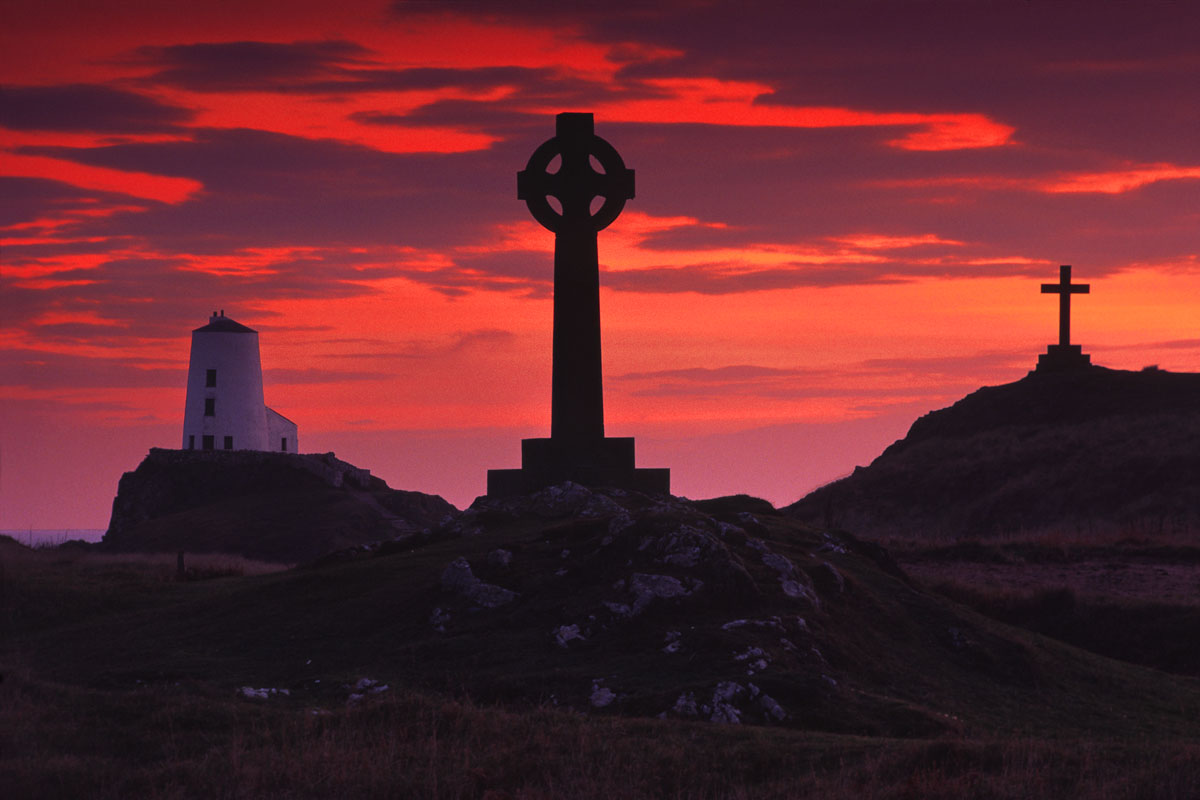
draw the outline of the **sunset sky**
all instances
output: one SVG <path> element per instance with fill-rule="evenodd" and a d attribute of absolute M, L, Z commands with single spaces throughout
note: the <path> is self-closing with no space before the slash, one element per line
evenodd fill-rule
<path fill-rule="evenodd" d="M 671 467 L 673 491 L 693 498 L 746 491 L 782 505 L 872 459 L 917 417 L 981 386 L 1020 379 L 1057 335 L 1057 299 L 1038 292 L 1067 263 L 1092 294 L 1073 297 L 1073 338 L 1102 366 L 1200 372 L 1200 6 L 1187 3 L 1019 2 L 500 2 L 44 0 L 0 0 L 0 528 L 106 527 L 118 479 L 153 447 L 179 447 L 190 334 L 216 308 L 260 332 L 268 404 L 299 424 L 302 451 L 335 453 L 402 488 L 438 493 L 462 508 L 484 490 L 486 469 L 520 466 L 519 438 L 549 435 L 552 239 L 516 197 L 516 175 L 562 111 L 587 111 L 637 175 L 637 195 L 600 239 L 607 433 L 637 437 L 639 467 Z"/>

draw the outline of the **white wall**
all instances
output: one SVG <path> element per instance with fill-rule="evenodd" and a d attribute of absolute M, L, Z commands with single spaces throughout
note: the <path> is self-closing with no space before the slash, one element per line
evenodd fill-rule
<path fill-rule="evenodd" d="M 299 453 L 298 438 L 298 428 L 296 424 L 267 406 L 266 410 L 268 449 L 277 450 L 283 450 L 281 439 L 287 438 L 286 452 Z"/>
<path fill-rule="evenodd" d="M 258 333 L 247 329 L 240 331 L 213 331 L 202 328 L 193 331 L 187 383 L 182 448 L 187 449 L 193 435 L 195 449 L 202 449 L 203 435 L 214 436 L 214 449 L 224 449 L 224 437 L 233 436 L 233 449 L 271 450 L 267 437 L 268 429 L 264 399 Z M 205 416 L 205 398 L 215 399 L 215 416 Z M 210 369 L 216 369 L 216 387 L 206 387 L 206 372 Z"/>

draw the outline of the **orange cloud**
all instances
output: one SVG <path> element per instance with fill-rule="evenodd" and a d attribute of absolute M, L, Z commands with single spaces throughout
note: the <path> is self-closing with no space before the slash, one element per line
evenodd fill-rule
<path fill-rule="evenodd" d="M 51 257 L 40 258 L 28 263 L 16 264 L 4 263 L 4 275 L 16 281 L 24 279 L 38 278 L 69 270 L 93 269 L 113 257 L 114 253 L 97 253 L 93 254 L 57 254 Z M 0 246 L 24 243 L 13 240 L 0 239 Z M 65 240 L 69 241 L 94 241 L 92 240 Z"/>
<path fill-rule="evenodd" d="M 95 283 L 94 281 L 81 279 L 73 280 L 37 279 L 31 279 L 14 283 L 14 286 L 26 289 L 42 290 L 84 286 Z"/>
<path fill-rule="evenodd" d="M 245 249 L 227 254 L 184 255 L 178 256 L 186 263 L 180 264 L 181 269 L 189 270 L 223 276 L 247 276 L 276 274 L 277 270 L 272 266 L 287 261 L 292 261 L 314 255 L 318 252 L 316 248 L 306 247 L 281 247 Z"/>
<path fill-rule="evenodd" d="M 451 153 L 483 150 L 495 143 L 499 138 L 485 133 L 441 127 L 393 125 L 381 126 L 357 122 L 351 117 L 358 112 L 377 112 L 382 109 L 391 114 L 402 115 L 425 104 L 439 100 L 464 98 L 467 92 L 439 91 L 368 93 L 343 97 L 335 104 L 322 97 L 261 92 L 210 94 L 172 93 L 172 100 L 200 108 L 195 121 L 196 127 L 249 128 L 311 139 L 334 139 L 392 153 Z"/>
<path fill-rule="evenodd" d="M 962 262 L 965 264 L 975 266 L 988 266 L 1013 264 L 1034 265 L 1051 265 L 1057 263 L 1051 260 L 1043 259 L 1037 259 L 1021 256 L 1012 256 L 1014 257 L 982 258 L 968 259 Z"/>
<path fill-rule="evenodd" d="M 760 101 L 774 91 L 768 84 L 740 81 L 724 81 L 714 78 L 674 78 L 651 80 L 646 83 L 662 91 L 665 97 L 603 103 L 596 107 L 596 113 L 614 121 L 658 123 L 665 122 L 694 123 L 729 126 L 816 128 L 899 126 L 919 129 L 889 142 L 892 146 L 903 149 L 929 151 L 1001 146 L 1009 143 L 1016 129 L 975 113 L 957 113 L 875 112 L 836 107 L 805 107 L 774 105 Z"/>
<path fill-rule="evenodd" d="M 1165 163 L 1158 163 L 1117 170 L 1086 172 L 1061 173 L 1054 177 L 1008 178 L 994 175 L 968 176 L 961 175 L 926 178 L 877 181 L 873 185 L 883 188 L 959 187 L 984 190 L 1025 190 L 1052 194 L 1085 193 L 1121 194 L 1159 181 L 1200 178 L 1200 167 L 1188 167 Z"/>
<path fill-rule="evenodd" d="M 1182 167 L 1170 164 L 1160 163 L 1124 170 L 1090 173 L 1079 173 L 1062 177 L 1042 184 L 1042 191 L 1053 193 L 1096 193 L 1117 194 L 1133 190 L 1158 181 L 1192 178 L 1200 178 L 1200 167 Z"/>
<path fill-rule="evenodd" d="M 965 244 L 960 241 L 942 238 L 934 234 L 928 234 L 909 236 L 890 236 L 870 234 L 859 234 L 847 237 L 840 237 L 835 240 L 863 249 L 891 249 L 931 244 L 959 246 Z"/>
<path fill-rule="evenodd" d="M 186 178 L 164 176 L 83 165 L 75 162 L 47 157 L 0 152 L 0 176 L 41 178 L 58 181 L 82 188 L 119 193 L 172 204 L 183 202 L 204 188 L 200 182 Z"/>
<path fill-rule="evenodd" d="M 91 198 L 82 198 L 80 202 L 82 206 L 62 211 L 59 217 L 43 217 L 18 223 L 8 226 L 0 227 L 0 231 L 36 231 L 46 234 L 58 228 L 75 223 L 84 218 L 104 218 L 118 213 L 144 211 L 146 207 L 131 205 L 89 206 L 85 205 Z M 0 245 L 11 245 L 53 244 L 60 245 L 83 241 L 98 242 L 105 241 L 105 237 L 92 237 L 84 240 L 61 237 L 34 236 L 23 238 L 0 238 Z"/>

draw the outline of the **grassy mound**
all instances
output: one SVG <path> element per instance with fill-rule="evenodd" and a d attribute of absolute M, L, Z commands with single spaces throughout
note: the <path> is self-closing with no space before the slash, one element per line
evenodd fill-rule
<path fill-rule="evenodd" d="M 167 563 L 105 561 L 88 552 L 4 550 L 2 779 L 37 796 L 70 796 L 82 786 L 101 786 L 100 796 L 146 796 L 785 797 L 810 792 L 829 797 L 1184 797 L 1200 771 L 1200 689 L 1194 682 L 1096 656 L 985 617 L 914 584 L 878 546 L 804 526 L 750 499 L 701 504 L 565 486 L 525 499 L 477 504 L 451 523 L 370 550 L 356 549 L 298 569 L 174 578 Z"/>

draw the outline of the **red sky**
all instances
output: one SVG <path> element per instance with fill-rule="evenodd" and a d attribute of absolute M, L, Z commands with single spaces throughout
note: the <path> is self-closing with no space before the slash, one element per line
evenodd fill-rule
<path fill-rule="evenodd" d="M 269 405 L 298 422 L 304 451 L 333 451 L 403 488 L 434 492 L 463 507 L 484 490 L 486 468 L 519 467 L 519 438 L 549 434 L 551 239 L 516 198 L 516 173 L 553 130 L 555 112 L 586 111 L 637 174 L 637 196 L 600 239 L 607 432 L 637 437 L 639 466 L 670 466 L 676 493 L 695 497 L 746 491 L 783 504 L 873 458 L 917 417 L 976 388 L 1021 378 L 1056 335 L 1056 300 L 1037 291 L 1066 262 L 1093 293 L 1074 299 L 1074 338 L 1102 366 L 1200 371 L 1200 45 L 1200 15 L 1191 4 L 937 2 L 643 3 L 207 2 L 5 2 L 0 50 L 0 528 L 105 527 L 118 478 L 151 448 L 179 446 L 189 334 L 216 308 L 260 331 Z"/>

